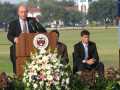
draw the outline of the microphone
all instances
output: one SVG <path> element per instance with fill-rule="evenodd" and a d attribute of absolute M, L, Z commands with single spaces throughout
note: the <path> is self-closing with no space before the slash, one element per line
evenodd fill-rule
<path fill-rule="evenodd" d="M 39 30 L 38 22 L 36 23 L 35 24 L 35 25 L 37 29 L 38 32 Z"/>
<path fill-rule="evenodd" d="M 30 19 L 29 23 L 33 31 L 36 32 L 35 27 L 33 24 L 33 21 L 31 20 Z"/>

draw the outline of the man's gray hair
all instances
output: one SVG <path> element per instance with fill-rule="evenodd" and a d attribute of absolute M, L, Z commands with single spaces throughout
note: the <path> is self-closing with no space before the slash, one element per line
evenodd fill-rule
<path fill-rule="evenodd" d="M 25 3 L 20 3 L 17 7 L 17 12 L 21 6 L 25 7 L 28 11 L 28 5 Z"/>

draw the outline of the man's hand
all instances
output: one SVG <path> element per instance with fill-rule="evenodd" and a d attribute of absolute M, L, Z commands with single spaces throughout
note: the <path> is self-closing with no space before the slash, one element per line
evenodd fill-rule
<path fill-rule="evenodd" d="M 18 38 L 17 36 L 14 40 L 15 43 L 18 43 Z"/>
<path fill-rule="evenodd" d="M 91 65 L 95 63 L 94 59 L 90 59 L 85 62 L 90 65 Z"/>

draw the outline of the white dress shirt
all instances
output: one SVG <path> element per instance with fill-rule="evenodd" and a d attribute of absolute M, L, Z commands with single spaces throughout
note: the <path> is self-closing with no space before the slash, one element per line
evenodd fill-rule
<path fill-rule="evenodd" d="M 20 18 L 19 19 L 22 32 L 23 34 L 24 32 L 23 28 L 24 24 L 25 23 L 27 27 L 27 30 L 26 30 L 29 34 L 28 22 L 23 20 Z"/>
<path fill-rule="evenodd" d="M 85 56 L 83 62 L 84 64 L 88 58 L 88 44 L 83 43 L 85 54 Z"/>

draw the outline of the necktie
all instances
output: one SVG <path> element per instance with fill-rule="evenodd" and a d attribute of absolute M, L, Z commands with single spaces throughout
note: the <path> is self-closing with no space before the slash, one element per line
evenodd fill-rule
<path fill-rule="evenodd" d="M 23 26 L 23 33 L 27 33 L 27 28 L 26 21 L 24 21 Z"/>

